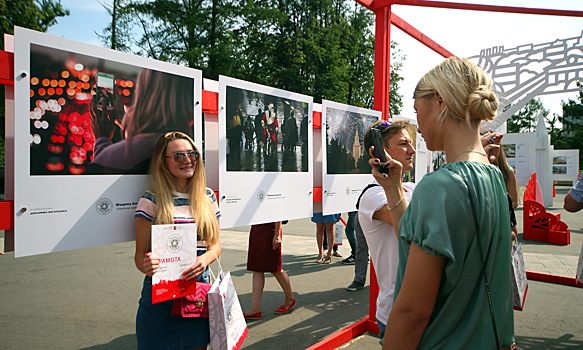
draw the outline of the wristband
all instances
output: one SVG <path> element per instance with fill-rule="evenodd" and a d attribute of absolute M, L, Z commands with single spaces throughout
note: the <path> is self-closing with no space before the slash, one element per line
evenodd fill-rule
<path fill-rule="evenodd" d="M 392 207 L 390 207 L 386 208 L 390 211 L 394 210 L 402 201 L 405 197 L 405 193 L 396 204 Z"/>

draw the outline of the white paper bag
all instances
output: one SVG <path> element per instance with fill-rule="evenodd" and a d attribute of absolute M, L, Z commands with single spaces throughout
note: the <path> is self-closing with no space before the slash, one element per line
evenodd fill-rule
<path fill-rule="evenodd" d="M 582 285 L 583 287 L 583 246 L 582 244 L 581 252 L 580 254 L 578 263 L 576 280 L 577 284 Z"/>
<path fill-rule="evenodd" d="M 334 237 L 335 237 L 334 241 L 334 245 L 342 245 L 344 228 L 344 224 L 340 221 L 339 221 L 334 224 Z"/>
<path fill-rule="evenodd" d="M 526 273 L 521 244 L 515 241 L 512 248 L 512 271 L 513 293 L 513 304 L 514 310 L 523 311 L 524 303 L 528 287 Z"/>
<path fill-rule="evenodd" d="M 221 272 L 213 284 L 208 293 L 209 312 L 210 344 L 212 350 L 235 350 L 239 349 L 248 333 L 248 330 L 241 307 L 229 272 Z"/>

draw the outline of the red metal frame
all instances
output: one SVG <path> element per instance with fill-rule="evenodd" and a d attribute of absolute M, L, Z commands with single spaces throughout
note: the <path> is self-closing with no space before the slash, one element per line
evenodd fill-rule
<path fill-rule="evenodd" d="M 0 50 L 0 84 L 7 85 L 14 85 L 14 54 L 9 52 L 3 51 Z"/>
<path fill-rule="evenodd" d="M 544 9 L 519 7 L 490 5 L 472 4 L 439 1 L 417 0 L 372 0 L 372 9 L 376 9 L 393 5 L 401 5 L 438 8 L 465 10 L 503 13 L 524 14 L 557 16 L 576 17 L 583 17 L 583 11 Z"/>
<path fill-rule="evenodd" d="M 558 284 L 561 284 L 569 286 L 574 286 L 583 287 L 583 284 L 577 282 L 576 277 L 568 277 L 564 276 L 547 274 L 543 273 L 527 271 L 526 272 L 527 279 L 540 281 Z"/>

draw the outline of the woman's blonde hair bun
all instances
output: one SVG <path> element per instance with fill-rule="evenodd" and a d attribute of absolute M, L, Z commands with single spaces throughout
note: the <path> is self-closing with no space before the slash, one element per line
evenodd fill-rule
<path fill-rule="evenodd" d="M 417 84 L 414 94 L 414 99 L 432 96 L 436 91 L 446 104 L 441 115 L 442 119 L 450 118 L 465 122 L 469 125 L 475 124 L 479 121 L 489 121 L 496 117 L 498 102 L 497 97 L 491 88 L 493 84 L 491 78 L 476 64 L 466 59 L 455 57 L 450 57 L 440 63 L 424 75 Z"/>
<path fill-rule="evenodd" d="M 478 119 L 482 120 L 489 121 L 495 118 L 497 113 L 498 105 L 498 101 L 497 97 L 494 92 L 484 85 L 480 85 L 477 89 L 472 92 L 468 97 L 468 110 L 473 119 Z"/>

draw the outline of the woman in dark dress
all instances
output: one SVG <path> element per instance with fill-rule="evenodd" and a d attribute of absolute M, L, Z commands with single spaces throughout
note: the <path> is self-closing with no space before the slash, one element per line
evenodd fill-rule
<path fill-rule="evenodd" d="M 285 293 L 285 300 L 282 306 L 275 310 L 275 314 L 283 314 L 287 313 L 295 306 L 296 302 L 292 290 L 290 281 L 286 272 L 282 270 L 281 247 L 282 233 L 281 228 L 282 222 L 274 222 L 265 224 L 253 225 L 250 232 L 247 266 L 247 270 L 253 271 L 252 300 L 252 306 L 244 315 L 246 319 L 260 319 L 262 315 L 260 309 L 262 294 L 265 282 L 265 272 L 272 273 Z"/>

